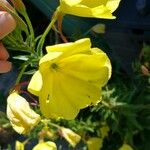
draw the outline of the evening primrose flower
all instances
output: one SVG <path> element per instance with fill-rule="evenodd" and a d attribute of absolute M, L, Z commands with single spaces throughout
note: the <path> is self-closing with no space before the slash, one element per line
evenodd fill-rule
<path fill-rule="evenodd" d="M 72 147 L 74 147 L 80 142 L 81 138 L 81 136 L 80 136 L 71 130 L 72 129 L 62 127 L 61 126 L 60 131 L 61 136 L 65 138 L 69 143 Z"/>
<path fill-rule="evenodd" d="M 103 144 L 103 139 L 101 138 L 95 137 L 90 138 L 87 142 L 88 150 L 100 150 L 102 148 Z"/>
<path fill-rule="evenodd" d="M 40 115 L 39 115 L 33 111 L 30 107 L 28 102 L 16 92 L 14 92 L 10 94 L 7 99 L 7 116 L 10 121 L 11 124 L 14 130 L 20 134 L 24 134 L 28 133 L 31 129 L 39 123 L 40 119 Z"/>
<path fill-rule="evenodd" d="M 125 143 L 118 149 L 121 150 L 133 150 L 133 148 L 129 145 Z"/>
<path fill-rule="evenodd" d="M 33 76 L 28 86 L 28 90 L 35 95 L 39 96 L 40 109 L 44 116 L 48 118 L 58 118 L 60 117 L 66 119 L 74 119 L 78 114 L 80 109 L 87 107 L 92 104 L 96 104 L 100 101 L 101 97 L 101 89 L 107 82 L 111 75 L 111 67 L 110 60 L 104 52 L 97 48 L 91 48 L 91 43 L 90 39 L 86 38 L 85 39 L 81 39 L 74 42 L 60 44 L 52 46 L 47 46 L 46 48 L 48 53 L 40 60 L 39 65 L 39 69 Z"/>
<path fill-rule="evenodd" d="M 89 0 L 60 0 L 60 11 L 65 14 L 69 14 L 82 17 L 102 18 L 109 19 L 113 19 L 116 17 L 111 14 L 117 9 L 118 5 L 119 7 L 120 0 L 93 0 L 95 1 Z"/>
<path fill-rule="evenodd" d="M 56 144 L 54 142 L 48 141 L 47 142 L 43 142 L 39 143 L 35 146 L 34 145 L 33 150 L 57 150 Z"/>

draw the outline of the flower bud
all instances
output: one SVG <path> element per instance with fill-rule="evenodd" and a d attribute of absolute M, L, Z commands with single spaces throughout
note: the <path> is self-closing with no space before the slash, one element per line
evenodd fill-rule
<path fill-rule="evenodd" d="M 105 32 L 105 27 L 106 29 L 105 24 L 100 23 L 98 24 L 97 24 L 92 27 L 92 31 L 93 31 L 98 34 L 104 34 Z"/>
<path fill-rule="evenodd" d="M 26 11 L 26 9 L 24 3 L 23 4 L 22 0 L 10 0 L 16 9 L 16 10 L 22 14 Z"/>
<path fill-rule="evenodd" d="M 0 10 L 2 11 L 6 11 L 6 9 L 2 6 L 4 6 L 8 8 L 13 11 L 14 11 L 14 8 L 9 4 L 10 3 L 6 1 L 8 0 L 0 0 Z"/>
<path fill-rule="evenodd" d="M 10 94 L 7 99 L 7 116 L 9 119 L 11 124 L 15 131 L 19 133 L 20 134 L 27 134 L 33 127 L 39 123 L 40 119 L 41 119 L 39 114 L 35 113 L 30 107 L 28 102 L 16 92 L 14 92 Z"/>
<path fill-rule="evenodd" d="M 81 137 L 70 129 L 62 127 L 61 126 L 60 132 L 61 136 L 65 138 L 70 144 L 70 146 L 71 144 L 73 148 L 74 147 L 78 144 L 81 139 Z"/>
<path fill-rule="evenodd" d="M 141 70 L 144 76 L 148 76 L 149 75 L 149 71 L 146 66 L 142 65 L 141 68 Z"/>

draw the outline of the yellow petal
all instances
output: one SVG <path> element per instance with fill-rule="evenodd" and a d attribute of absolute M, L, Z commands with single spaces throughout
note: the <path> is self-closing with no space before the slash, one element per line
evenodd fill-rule
<path fill-rule="evenodd" d="M 49 62 L 52 61 L 57 58 L 61 55 L 62 55 L 62 52 L 51 52 L 45 55 L 45 56 L 40 59 L 39 65 L 45 62 Z"/>
<path fill-rule="evenodd" d="M 70 119 L 75 118 L 79 111 L 79 109 L 72 105 L 69 101 L 70 100 L 63 92 L 59 82 L 59 78 L 62 78 L 59 75 L 55 77 L 54 75 L 49 78 L 45 78 L 44 82 L 45 82 L 43 87 L 40 93 L 40 106 L 41 112 L 46 116 L 44 117 L 51 118 L 57 118 L 62 117 L 60 118 Z"/>
<path fill-rule="evenodd" d="M 92 12 L 91 16 L 92 18 L 92 16 L 98 18 L 112 19 L 115 19 L 115 16 L 113 16 L 109 9 L 103 5 L 99 5 L 101 6 L 98 6 L 94 8 L 91 9 L 91 14 Z"/>
<path fill-rule="evenodd" d="M 85 39 L 81 39 L 74 42 L 65 43 L 63 44 L 59 44 L 52 46 L 47 46 L 46 49 L 48 53 L 51 52 L 63 52 L 63 57 L 68 57 L 66 56 L 73 55 L 79 53 L 85 53 L 89 52 L 90 46 L 91 48 L 91 43 L 89 38 L 83 38 Z"/>
<path fill-rule="evenodd" d="M 97 48 L 91 48 L 92 54 L 95 55 L 101 55 L 102 58 L 102 55 L 104 60 L 105 58 L 104 64 L 103 65 L 108 68 L 109 76 L 108 74 L 109 78 L 110 79 L 112 72 L 112 68 L 110 60 L 108 57 L 101 49 Z"/>
<path fill-rule="evenodd" d="M 107 0 L 107 2 L 106 6 L 111 12 L 111 13 L 115 11 L 118 7 L 121 0 Z"/>
<path fill-rule="evenodd" d="M 55 143 L 50 141 L 46 142 L 42 142 L 33 147 L 33 150 L 57 150 L 57 147 Z"/>
<path fill-rule="evenodd" d="M 79 111 L 79 109 L 84 108 L 93 103 L 97 102 L 100 98 L 100 91 L 99 87 L 96 87 L 96 86 L 81 80 L 77 79 L 73 77 L 67 76 L 60 73 L 54 75 L 49 78 L 45 79 L 45 85 L 43 85 L 43 87 L 40 93 L 40 107 L 42 112 L 45 116 L 49 118 L 50 117 L 54 118 L 57 117 L 61 117 L 65 119 L 74 119 L 77 115 Z"/>
<path fill-rule="evenodd" d="M 108 58 L 105 53 L 101 53 L 98 55 L 90 55 L 80 54 L 71 56 L 63 59 L 59 62 L 59 67 L 60 65 L 61 70 L 64 74 L 68 74 L 69 75 L 80 79 L 88 82 L 99 81 L 99 87 L 100 85 L 103 86 L 108 80 L 110 75 L 109 74 L 109 66 L 111 66 Z M 109 65 L 107 66 L 106 64 L 108 63 Z M 101 81 L 101 85 L 100 83 Z"/>
<path fill-rule="evenodd" d="M 102 148 L 103 144 L 103 139 L 95 137 L 90 138 L 87 142 L 88 150 L 100 150 Z"/>
<path fill-rule="evenodd" d="M 43 84 L 42 77 L 40 71 L 36 71 L 32 77 L 28 86 L 28 91 L 32 93 L 33 94 L 38 96 L 38 94 L 41 89 Z"/>

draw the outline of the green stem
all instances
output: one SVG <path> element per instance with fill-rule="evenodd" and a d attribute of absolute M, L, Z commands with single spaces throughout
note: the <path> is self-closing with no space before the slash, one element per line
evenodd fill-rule
<path fill-rule="evenodd" d="M 109 108 L 111 108 L 110 104 L 103 100 L 101 101 L 102 105 L 103 105 Z"/>
<path fill-rule="evenodd" d="M 51 126 L 52 126 L 59 129 L 60 127 L 60 126 L 55 124 L 51 122 L 47 123 Z"/>
<path fill-rule="evenodd" d="M 40 41 L 39 42 L 37 47 L 37 51 L 40 57 L 41 56 L 43 55 L 42 51 L 45 39 L 47 35 L 53 26 L 57 19 L 59 15 L 59 6 L 54 13 L 54 14 L 50 23 L 41 37 Z"/>
<path fill-rule="evenodd" d="M 20 80 L 21 80 L 22 76 L 28 65 L 26 63 L 22 68 L 17 78 L 16 83 L 15 85 L 19 84 Z"/>
<path fill-rule="evenodd" d="M 60 127 L 60 126 L 56 124 L 51 122 L 51 121 L 46 119 L 42 119 L 41 122 L 46 126 L 50 125 L 51 126 L 59 129 Z"/>
<path fill-rule="evenodd" d="M 35 37 L 33 27 L 31 22 L 26 12 L 24 15 L 24 17 L 28 25 L 31 36 L 31 43 L 29 44 L 33 44 Z M 35 45 L 30 45 L 33 47 Z"/>

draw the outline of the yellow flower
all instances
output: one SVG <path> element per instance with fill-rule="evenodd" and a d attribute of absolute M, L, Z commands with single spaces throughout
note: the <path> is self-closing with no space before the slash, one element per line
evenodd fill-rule
<path fill-rule="evenodd" d="M 78 16 L 82 17 L 86 17 L 99 18 L 113 19 L 116 17 L 111 14 L 117 9 L 118 5 L 119 7 L 120 0 L 88 0 L 60 0 L 60 11 L 65 14 L 69 14 Z"/>
<path fill-rule="evenodd" d="M 129 145 L 125 143 L 118 149 L 121 150 L 133 150 L 133 148 Z"/>
<path fill-rule="evenodd" d="M 39 123 L 40 119 L 40 115 L 39 115 L 33 111 L 30 107 L 28 102 L 16 92 L 12 92 L 8 97 L 7 102 L 7 116 L 9 119 L 14 130 L 20 134 L 25 134 L 29 132 L 33 127 Z"/>
<path fill-rule="evenodd" d="M 103 144 L 103 139 L 97 137 L 94 137 L 90 138 L 87 142 L 88 150 L 100 150 L 102 148 Z"/>
<path fill-rule="evenodd" d="M 16 141 L 15 148 L 15 150 L 24 150 L 24 143 L 20 142 L 21 141 Z"/>
<path fill-rule="evenodd" d="M 62 137 L 64 137 L 70 144 L 70 146 L 71 144 L 73 148 L 74 147 L 80 142 L 81 138 L 81 137 L 70 129 L 62 127 L 61 126 L 60 132 Z"/>
<path fill-rule="evenodd" d="M 104 52 L 97 48 L 91 48 L 91 44 L 90 39 L 86 38 L 73 42 L 67 43 L 50 46 L 46 47 L 48 54 L 43 57 L 40 61 L 39 66 L 39 70 L 33 76 L 29 84 L 28 89 L 30 92 L 38 96 L 39 96 L 40 108 L 45 117 L 49 118 L 53 118 L 60 117 L 66 119 L 74 119 L 78 114 L 80 109 L 84 108 L 92 104 L 95 104 L 100 101 L 101 95 L 101 87 L 106 84 L 111 75 L 111 65 L 108 57 Z"/>
<path fill-rule="evenodd" d="M 33 147 L 33 150 L 57 150 L 56 144 L 53 142 L 49 141 L 47 142 L 42 142 Z"/>

